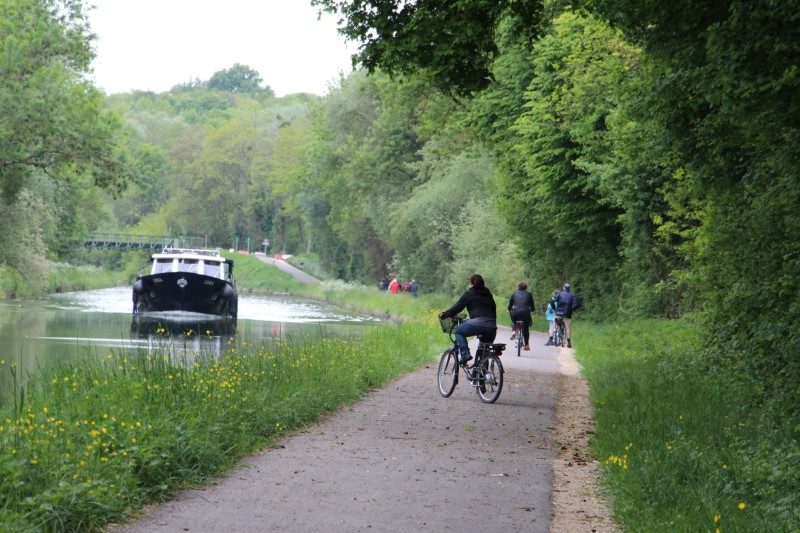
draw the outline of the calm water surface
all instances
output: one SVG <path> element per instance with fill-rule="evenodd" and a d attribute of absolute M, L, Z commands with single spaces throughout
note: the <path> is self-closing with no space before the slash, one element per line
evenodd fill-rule
<path fill-rule="evenodd" d="M 115 288 L 59 294 L 37 300 L 0 302 L 0 359 L 26 372 L 34 372 L 41 366 L 46 366 L 71 357 L 101 356 L 113 351 L 163 349 L 166 342 L 175 350 L 208 351 L 219 353 L 234 334 L 237 339 L 259 341 L 309 333 L 324 335 L 353 335 L 378 323 L 377 319 L 350 314 L 343 310 L 315 302 L 290 297 L 274 296 L 239 296 L 239 318 L 235 325 L 203 315 L 188 313 L 167 313 L 131 315 L 131 292 L 129 287 Z"/>

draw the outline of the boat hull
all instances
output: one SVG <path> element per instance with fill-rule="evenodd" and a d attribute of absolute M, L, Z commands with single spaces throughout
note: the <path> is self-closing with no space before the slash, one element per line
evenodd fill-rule
<path fill-rule="evenodd" d="M 207 339 L 213 337 L 230 337 L 235 335 L 237 330 L 237 319 L 229 317 L 215 317 L 188 315 L 184 315 L 179 319 L 171 316 L 167 313 L 163 314 L 134 314 L 131 323 L 131 334 L 139 338 L 148 338 L 152 336 L 167 337 L 182 337 L 187 338 L 198 337 Z"/>
<path fill-rule="evenodd" d="M 228 281 L 203 275 L 185 272 L 171 272 L 143 276 L 134 283 L 133 289 L 136 306 L 135 310 L 140 313 L 145 312 L 183 311 L 236 318 L 238 310 L 238 296 L 234 288 Z"/>

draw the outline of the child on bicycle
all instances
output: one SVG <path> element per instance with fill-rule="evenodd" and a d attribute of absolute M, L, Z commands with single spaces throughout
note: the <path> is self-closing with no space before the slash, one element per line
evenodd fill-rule
<path fill-rule="evenodd" d="M 556 310 L 557 306 L 556 297 L 558 295 L 558 291 L 554 291 L 545 309 L 545 318 L 548 322 L 548 332 L 549 338 L 545 345 L 546 346 L 550 346 L 554 344 L 554 338 L 556 331 Z"/>

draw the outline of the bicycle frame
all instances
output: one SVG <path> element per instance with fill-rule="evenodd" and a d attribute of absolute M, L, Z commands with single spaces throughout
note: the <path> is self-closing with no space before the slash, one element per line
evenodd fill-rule
<path fill-rule="evenodd" d="M 440 394 L 446 398 L 452 394 L 459 380 L 459 366 L 463 369 L 464 377 L 474 386 L 477 393 L 484 403 L 494 403 L 500 395 L 503 385 L 503 366 L 499 357 L 507 345 L 480 340 L 471 365 L 465 364 L 458 365 L 459 349 L 453 332 L 457 325 L 465 320 L 460 316 L 452 319 L 440 319 L 440 323 L 444 332 L 448 333 L 451 343 L 451 347 L 443 351 L 439 363 L 437 374 L 437 378 Z"/>
<path fill-rule="evenodd" d="M 565 324 L 562 315 L 557 315 L 555 319 L 556 325 L 556 329 L 555 340 L 554 344 L 557 346 L 563 346 L 565 342 Z"/>

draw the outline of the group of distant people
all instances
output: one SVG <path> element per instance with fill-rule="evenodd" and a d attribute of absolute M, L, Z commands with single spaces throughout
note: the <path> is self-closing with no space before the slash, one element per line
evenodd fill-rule
<path fill-rule="evenodd" d="M 396 278 L 394 278 L 390 281 L 385 277 L 380 280 L 378 286 L 379 290 L 384 292 L 388 291 L 392 294 L 407 293 L 415 297 L 418 295 L 418 284 L 415 279 L 402 283 Z"/>
<path fill-rule="evenodd" d="M 484 342 L 493 342 L 496 335 L 496 304 L 493 296 L 480 274 L 473 274 L 469 280 L 469 287 L 454 305 L 439 314 L 439 319 L 456 316 L 465 308 L 470 318 L 457 326 L 453 333 L 460 351 L 459 365 L 471 359 L 467 337 L 479 335 Z M 549 323 L 549 338 L 545 345 L 552 345 L 554 340 L 556 316 L 560 316 L 564 322 L 567 346 L 571 348 L 571 329 L 573 312 L 581 307 L 581 301 L 573 294 L 569 283 L 564 283 L 560 291 L 555 291 L 545 308 L 545 317 Z M 527 289 L 527 283 L 523 281 L 519 283 L 516 291 L 511 295 L 507 308 L 513 323 L 520 320 L 523 324 L 524 350 L 530 350 L 529 339 L 529 329 L 532 322 L 531 314 L 535 309 L 534 297 Z M 511 339 L 515 338 L 515 332 Z"/>

